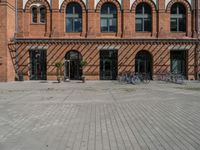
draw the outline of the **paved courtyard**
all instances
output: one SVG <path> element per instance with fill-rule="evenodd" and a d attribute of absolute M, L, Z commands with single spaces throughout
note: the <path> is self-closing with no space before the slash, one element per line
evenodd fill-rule
<path fill-rule="evenodd" d="M 200 83 L 194 82 L 188 82 L 183 85 L 179 85 L 154 81 L 149 84 L 132 85 L 124 84 L 120 84 L 116 81 L 88 81 L 84 84 L 77 81 L 67 82 L 59 84 L 52 81 L 45 82 L 35 81 L 34 82 L 27 81 L 23 82 L 0 83 L 0 150 L 200 150 Z"/>

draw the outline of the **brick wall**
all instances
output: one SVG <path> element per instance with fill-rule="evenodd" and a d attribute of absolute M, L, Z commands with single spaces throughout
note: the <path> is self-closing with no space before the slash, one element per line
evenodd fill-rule
<path fill-rule="evenodd" d="M 167 8 L 165 6 L 165 0 L 158 0 L 158 10 L 150 0 L 136 0 L 131 7 L 130 4 L 130 0 L 124 0 L 121 6 L 117 2 L 116 0 L 106 0 L 115 4 L 118 10 L 117 19 L 118 28 L 116 33 L 100 33 L 100 10 L 104 0 L 103 0 L 98 3 L 96 8 L 94 8 L 94 0 L 90 0 L 86 11 L 86 6 L 79 0 L 66 0 L 60 10 L 58 0 L 52 0 L 52 11 L 46 0 L 29 0 L 23 10 L 23 5 L 22 0 L 18 0 L 18 30 L 17 37 L 24 38 L 40 38 L 38 39 L 47 38 L 83 38 L 81 39 L 89 38 L 93 39 L 98 38 L 109 38 L 113 39 L 138 38 L 183 38 L 192 39 L 194 36 L 194 27 L 192 22 L 195 18 L 188 3 L 184 0 L 177 0 L 186 6 L 187 12 L 187 31 L 182 33 L 174 33 L 170 32 L 170 7 L 176 0 L 171 1 Z M 0 23 L 0 81 L 14 80 L 14 66 L 12 62 L 16 60 L 10 58 L 10 53 L 8 49 L 8 45 L 15 32 L 15 0 L 0 0 L 0 7 L 1 10 L 0 15 L 1 18 Z M 169 68 L 169 51 L 165 50 L 171 45 L 151 45 L 146 44 L 134 45 L 133 44 L 125 45 L 121 44 L 119 51 L 119 72 L 128 70 L 134 67 L 135 56 L 138 51 L 144 49 L 149 51 L 152 55 L 154 60 L 153 69 L 153 75 L 159 74 L 159 71 L 168 70 Z M 54 76 L 55 72 L 54 65 L 55 61 L 64 58 L 66 52 L 73 49 L 80 51 L 84 57 L 89 61 L 89 66 L 85 68 L 88 78 L 93 79 L 99 79 L 99 64 L 98 45 L 94 43 L 89 43 L 88 45 L 71 43 L 72 44 L 67 44 L 58 49 L 60 45 L 56 46 L 51 44 L 48 49 L 48 77 L 49 79 Z M 65 33 L 65 10 L 67 3 L 72 1 L 77 2 L 81 5 L 83 12 L 82 16 L 83 24 L 81 33 Z M 135 31 L 135 7 L 141 2 L 146 2 L 152 7 L 152 21 L 153 25 L 152 32 L 144 32 L 140 33 Z M 47 22 L 44 24 L 38 23 L 34 25 L 31 21 L 31 6 L 35 1 L 47 7 Z M 19 59 L 20 70 L 22 70 L 26 76 L 28 72 L 29 55 L 28 54 L 28 43 L 25 43 L 25 49 L 19 49 Z M 194 77 L 194 44 L 188 52 L 190 60 L 188 63 L 188 76 L 192 78 Z M 123 7 L 123 11 L 121 11 L 121 7 Z M 163 56 L 161 61 L 161 55 Z"/>
<path fill-rule="evenodd" d="M 6 0 L 8 1 L 2 0 L 0 3 L 0 25 L 0 81 L 7 81 L 14 80 L 14 70 L 12 61 L 8 47 L 8 42 L 9 44 L 11 37 L 12 39 L 14 35 L 15 25 L 14 20 L 15 22 L 15 11 L 14 7 L 15 1 L 13 0 Z"/>
<path fill-rule="evenodd" d="M 65 56 L 70 50 L 74 50 L 78 51 L 82 55 L 83 59 L 88 62 L 88 66 L 85 67 L 84 70 L 87 79 L 99 79 L 100 69 L 100 65 L 99 52 L 101 49 L 105 49 L 109 47 L 113 47 L 113 48 L 118 50 L 118 74 L 128 71 L 135 71 L 135 61 L 137 53 L 142 50 L 148 51 L 152 57 L 152 73 L 155 80 L 158 75 L 166 73 L 170 71 L 170 49 L 179 46 L 179 44 L 172 44 L 164 42 L 152 44 L 153 43 L 121 43 L 123 42 L 115 43 L 104 42 L 98 43 L 94 42 L 84 43 L 71 43 L 59 44 L 49 43 L 47 51 L 47 79 L 56 79 L 56 72 L 55 63 L 59 61 L 64 62 Z M 29 57 L 29 49 L 33 44 L 24 43 L 19 50 L 19 54 L 21 58 L 19 62 L 20 70 L 22 70 L 27 79 L 29 79 L 28 76 Z M 195 45 L 190 44 L 186 43 L 181 45 L 184 47 L 189 47 L 187 54 L 187 69 L 186 67 L 188 79 L 195 79 L 195 64 L 194 59 Z M 39 44 L 41 46 L 45 44 Z"/>
<path fill-rule="evenodd" d="M 65 9 L 68 3 L 71 2 L 66 0 L 59 9 L 59 0 L 53 0 L 52 7 L 52 13 L 50 13 L 50 7 L 45 0 L 40 0 L 39 2 L 35 2 L 46 6 L 48 10 L 47 17 L 47 24 L 31 24 L 31 12 L 30 10 L 31 6 L 34 2 L 34 0 L 28 2 L 23 12 L 23 8 L 22 1 L 19 2 L 19 7 L 20 13 L 19 24 L 21 33 L 21 37 L 48 37 L 50 33 L 52 33 L 52 37 L 73 38 L 97 37 L 102 38 L 110 37 L 115 38 L 138 38 L 145 37 L 154 38 L 158 36 L 162 38 L 178 38 L 193 37 L 193 31 L 192 22 L 194 17 L 189 3 L 186 3 L 185 0 L 181 0 L 177 1 L 184 4 L 187 10 L 187 31 L 184 33 L 174 33 L 170 32 L 170 7 L 175 1 L 171 1 L 171 2 L 166 9 L 165 4 L 165 0 L 158 0 L 158 14 L 157 9 L 153 2 L 149 0 L 145 0 L 143 1 L 139 0 L 135 0 L 132 6 L 130 6 L 130 0 L 124 0 L 121 5 L 114 0 L 107 0 L 113 3 L 117 6 L 118 12 L 118 17 L 117 21 L 118 27 L 117 33 L 100 33 L 100 12 L 101 6 L 104 1 L 101 1 L 98 3 L 96 8 L 94 8 L 94 0 L 89 0 L 88 10 L 87 12 L 85 4 L 81 2 L 83 1 L 77 0 L 73 0 L 74 2 L 78 2 L 82 7 L 83 12 L 82 16 L 83 24 L 81 33 L 65 33 Z M 153 22 L 152 32 L 147 32 L 143 33 L 135 31 L 135 12 L 136 6 L 141 2 L 146 2 L 151 6 L 152 10 L 152 24 Z M 123 11 L 120 10 L 123 5 Z"/>

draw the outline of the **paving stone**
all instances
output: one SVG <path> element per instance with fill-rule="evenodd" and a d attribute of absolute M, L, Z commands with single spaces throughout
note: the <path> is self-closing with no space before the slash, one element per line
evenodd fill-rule
<path fill-rule="evenodd" d="M 87 81 L 83 84 L 74 81 L 55 84 L 52 80 L 42 84 L 40 81 L 27 81 L 21 82 L 0 83 L 0 150 L 200 150 L 200 82 L 187 82 L 182 85 L 153 81 L 149 84 L 130 85 L 128 84 L 120 84 L 116 81 Z"/>

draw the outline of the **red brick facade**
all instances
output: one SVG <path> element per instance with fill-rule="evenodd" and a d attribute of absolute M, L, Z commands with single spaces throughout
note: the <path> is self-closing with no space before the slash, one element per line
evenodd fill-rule
<path fill-rule="evenodd" d="M 18 30 L 16 43 L 9 40 L 14 37 L 15 29 L 14 23 L 15 21 L 15 4 L 14 0 L 0 0 L 0 7 L 1 9 L 0 16 L 4 19 L 0 21 L 0 75 L 0 81 L 7 81 L 15 79 L 14 68 L 23 72 L 25 79 L 29 80 L 30 64 L 30 49 L 45 47 L 47 52 L 47 79 L 55 79 L 56 69 L 54 65 L 56 61 L 63 61 L 64 63 L 66 53 L 72 50 L 79 51 L 84 60 L 88 61 L 88 66 L 84 70 L 87 79 L 100 79 L 100 56 L 99 52 L 103 49 L 116 49 L 118 54 L 117 60 L 118 74 L 128 71 L 135 71 L 136 56 L 138 52 L 144 50 L 149 52 L 152 57 L 152 62 L 151 69 L 153 78 L 156 79 L 158 74 L 159 75 L 170 71 L 170 51 L 174 49 L 178 50 L 182 49 L 186 51 L 186 75 L 188 79 L 195 79 L 198 72 L 199 57 L 198 44 L 197 40 L 198 34 L 196 24 L 200 25 L 200 24 L 195 22 L 200 21 L 199 14 L 195 14 L 193 10 L 197 10 L 200 11 L 200 3 L 194 0 L 191 5 L 187 0 L 172 0 L 166 5 L 165 0 L 159 0 L 156 5 L 153 0 L 135 0 L 131 6 L 130 4 L 130 0 L 123 0 L 121 3 L 116 0 L 100 0 L 95 7 L 95 0 L 89 0 L 87 5 L 83 0 L 64 0 L 62 4 L 59 7 L 59 0 L 52 0 L 50 4 L 47 0 L 28 0 L 26 4 L 23 4 L 23 0 L 18 0 Z M 108 2 L 113 3 L 117 8 L 117 32 L 113 33 L 109 33 L 101 32 L 100 23 L 100 15 L 102 5 Z M 66 23 L 65 18 L 66 6 L 72 2 L 78 3 L 82 9 L 82 32 L 66 32 Z M 135 23 L 136 13 L 136 7 L 141 3 L 146 3 L 151 7 L 152 13 L 152 32 L 137 32 Z M 170 32 L 170 15 L 171 6 L 175 3 L 180 3 L 184 5 L 186 9 L 186 32 Z M 31 9 L 33 5 L 43 5 L 47 8 L 46 23 L 32 23 L 32 18 Z M 14 52 L 17 46 L 17 54 Z M 8 17 L 2 17 L 6 15 Z M 9 42 L 11 46 L 9 47 Z"/>

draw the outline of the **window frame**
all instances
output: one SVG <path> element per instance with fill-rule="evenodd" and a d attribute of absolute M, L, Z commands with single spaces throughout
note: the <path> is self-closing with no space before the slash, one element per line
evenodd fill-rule
<path fill-rule="evenodd" d="M 152 32 L 152 26 L 153 28 L 152 22 L 153 24 L 152 19 L 153 21 L 152 16 L 152 9 L 150 5 L 144 2 L 141 3 L 136 6 L 135 17 L 135 31 L 138 32 Z M 141 23 L 140 26 L 141 29 L 139 30 L 138 31 L 137 24 L 138 26 L 137 22 L 139 19 Z M 137 7 L 141 7 L 142 10 L 141 13 L 137 13 L 137 9 L 140 9 Z M 150 22 L 150 27 L 148 28 L 147 29 L 146 24 L 149 24 L 144 22 Z M 145 9 L 148 8 L 150 11 L 150 13 L 145 13 Z"/>
<path fill-rule="evenodd" d="M 38 22 L 38 8 L 36 6 L 32 6 L 34 7 L 31 7 L 31 21 L 33 24 L 37 24 Z M 36 11 L 35 15 L 33 11 L 35 11 L 33 9 L 37 10 Z M 36 18 L 35 22 L 34 19 L 34 18 Z"/>
<path fill-rule="evenodd" d="M 106 3 L 104 3 L 101 8 L 100 13 L 100 31 L 103 33 L 116 33 L 118 28 L 118 11 L 116 5 L 108 2 Z M 107 7 L 106 13 L 104 13 L 102 12 L 106 10 L 103 10 L 104 7 L 106 7 L 106 5 L 108 5 Z M 106 24 L 106 26 L 102 26 L 102 23 L 104 19 L 104 23 Z M 104 28 L 103 27 L 108 29 L 105 30 L 101 29 Z M 114 13 L 111 13 L 111 11 L 114 11 Z M 113 8 L 116 10 L 111 10 Z M 113 30 L 112 27 L 112 23 L 113 25 Z M 110 4 L 110 7 L 108 7 L 109 6 Z"/>
<path fill-rule="evenodd" d="M 47 20 L 47 10 L 46 6 L 42 5 L 38 7 L 39 6 L 33 5 L 31 8 L 31 23 L 34 24 L 46 24 Z M 42 17 L 41 13 L 41 9 L 44 8 L 45 10 L 45 15 L 44 22 L 40 21 L 42 20 L 41 15 Z M 37 20 L 33 21 L 34 18 L 33 17 L 33 9 L 37 10 L 36 11 L 36 15 L 35 13 L 36 18 L 36 19 Z"/>
<path fill-rule="evenodd" d="M 39 9 L 39 23 L 44 24 L 46 24 L 47 18 L 47 10 L 45 6 L 40 6 Z M 42 17 L 41 10 L 42 9 L 46 10 L 45 11 L 44 18 L 43 17 L 44 21 L 45 22 L 40 21 L 42 20 L 41 15 Z"/>
<path fill-rule="evenodd" d="M 83 12 L 82 8 L 83 9 L 79 3 L 75 2 L 72 2 L 68 4 L 65 9 L 65 32 L 68 33 L 81 33 L 83 30 Z M 73 10 L 72 10 L 73 12 L 72 13 L 68 13 L 67 10 L 69 6 L 70 8 L 70 4 L 71 6 Z M 71 25 L 70 30 L 68 28 L 68 20 L 72 20 L 70 21 L 69 22 Z M 77 29 L 76 28 L 76 23 L 79 23 L 79 25 Z M 77 10 L 80 10 L 78 9 L 81 8 L 79 13 L 76 13 Z M 75 7 L 79 7 L 79 8 L 77 8 Z"/>
<path fill-rule="evenodd" d="M 171 6 L 170 13 L 170 32 L 186 32 L 187 28 L 186 30 L 187 26 L 187 13 L 186 8 L 183 4 L 179 3 L 175 3 Z M 176 14 L 174 14 L 173 15 L 172 10 L 174 6 L 176 10 Z M 174 28 L 175 29 L 171 29 L 173 28 L 172 23 L 173 23 L 172 21 L 176 22 Z M 180 8 L 183 8 L 183 13 L 180 13 Z M 184 27 L 183 25 L 179 25 L 181 24 L 184 23 Z"/>

